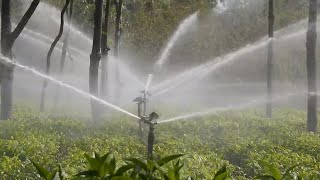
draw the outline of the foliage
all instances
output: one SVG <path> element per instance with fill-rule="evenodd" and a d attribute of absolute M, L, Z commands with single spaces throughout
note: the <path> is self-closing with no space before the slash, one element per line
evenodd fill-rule
<path fill-rule="evenodd" d="M 135 55 L 153 59 L 159 56 L 159 53 L 175 30 L 180 22 L 189 15 L 200 9 L 200 26 L 204 29 L 196 34 L 188 34 L 198 38 L 193 42 L 184 43 L 184 46 L 175 50 L 180 52 L 184 49 L 192 50 L 196 58 L 191 57 L 192 60 L 198 59 L 203 61 L 216 56 L 223 54 L 250 42 L 256 41 L 267 33 L 267 3 L 261 8 L 253 8 L 249 11 L 239 7 L 231 8 L 229 13 L 226 16 L 214 18 L 209 15 L 212 14 L 212 8 L 216 6 L 216 0 L 159 0 L 155 1 L 139 0 L 125 0 L 123 8 L 122 27 L 123 32 L 122 41 L 122 49 L 131 50 Z M 275 26 L 276 30 L 282 28 L 308 16 L 308 2 L 299 0 L 277 0 L 275 3 Z M 75 2 L 75 8 L 74 17 L 75 23 L 86 32 L 92 32 L 93 26 L 93 9 L 94 11 L 93 1 L 89 0 L 80 0 Z M 109 31 L 110 37 L 114 37 L 115 10 L 114 5 L 111 10 L 110 21 L 111 25 Z M 51 0 L 44 0 L 60 8 L 62 5 L 61 1 Z M 200 55 L 194 52 L 194 51 L 201 51 Z M 173 58 L 184 59 L 180 57 L 171 57 Z"/>
<path fill-rule="evenodd" d="M 101 163 L 100 167 L 105 167 L 104 175 L 109 176 L 112 171 L 114 175 L 122 166 L 131 167 L 125 175 L 129 177 L 135 168 L 136 177 L 150 174 L 157 177 L 183 179 L 189 177 L 196 179 L 213 179 L 216 174 L 221 174 L 217 177 L 226 177 L 236 179 L 250 179 L 263 175 L 276 176 L 272 171 L 282 175 L 286 174 L 285 179 L 300 178 L 309 179 L 320 179 L 320 157 L 318 151 L 320 147 L 320 134 L 306 133 L 305 113 L 291 110 L 282 110 L 274 113 L 274 119 L 267 119 L 260 115 L 260 111 L 233 112 L 186 121 L 175 122 L 166 124 L 159 124 L 156 131 L 155 160 L 166 159 L 164 155 L 177 154 L 185 154 L 177 160 L 172 161 L 163 166 L 161 161 L 149 162 L 145 160 L 146 151 L 145 144 L 138 139 L 138 127 L 135 121 L 123 118 L 113 118 L 94 125 L 90 122 L 82 120 L 75 121 L 69 118 L 54 118 L 44 114 L 39 114 L 29 108 L 22 106 L 16 110 L 12 121 L 0 122 L 0 143 L 1 147 L 0 154 L 0 179 L 36 179 L 38 173 L 29 159 L 44 167 L 51 174 L 59 169 L 59 164 L 69 179 L 78 173 L 96 169 L 86 165 L 89 158 L 97 158 L 98 156 L 83 158 L 85 153 L 96 151 L 96 154 L 106 154 L 111 151 L 113 155 L 108 154 L 107 161 Z M 225 164 L 226 170 L 219 171 Z M 113 159 L 117 159 L 115 169 Z M 140 164 L 146 169 L 137 168 Z M 295 168 L 291 166 L 299 164 Z"/>

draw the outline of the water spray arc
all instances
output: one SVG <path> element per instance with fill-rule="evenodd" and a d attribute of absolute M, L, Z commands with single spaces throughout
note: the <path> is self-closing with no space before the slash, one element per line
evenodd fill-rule
<path fill-rule="evenodd" d="M 90 98 L 102 104 L 115 110 L 123 113 L 132 117 L 136 119 L 140 119 L 141 118 L 117 106 L 112 104 L 93 95 L 89 93 L 87 93 L 75 87 L 58 80 L 48 75 L 42 73 L 28 66 L 23 65 L 17 62 L 12 61 L 8 58 L 0 54 L 0 63 L 2 63 L 6 65 L 7 66 L 14 66 L 30 72 L 37 76 L 48 80 L 60 85 L 65 88 L 69 89 L 85 97 Z"/>

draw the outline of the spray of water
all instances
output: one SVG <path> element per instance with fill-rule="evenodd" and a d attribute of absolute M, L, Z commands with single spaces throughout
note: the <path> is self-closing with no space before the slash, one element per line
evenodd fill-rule
<path fill-rule="evenodd" d="M 161 68 L 164 63 L 165 63 L 167 59 L 170 54 L 170 52 L 181 36 L 185 34 L 191 25 L 193 25 L 196 21 L 198 12 L 195 12 L 195 13 L 186 18 L 179 26 L 178 28 L 168 42 L 165 47 L 159 59 L 157 60 L 156 65 L 157 68 Z"/>
<path fill-rule="evenodd" d="M 89 93 L 87 93 L 75 87 L 58 80 L 50 76 L 44 74 L 32 68 L 21 64 L 17 62 L 12 61 L 8 58 L 0 54 L 0 59 L 3 64 L 15 66 L 32 73 L 35 75 L 53 82 L 60 85 L 61 86 L 69 89 L 85 97 L 90 98 L 100 103 L 117 111 L 121 112 L 130 116 L 137 119 L 141 119 L 139 117 L 119 107 L 114 105 L 95 96 Z"/>
<path fill-rule="evenodd" d="M 145 92 L 149 91 L 149 88 L 151 84 L 153 77 L 153 75 L 151 74 L 149 74 L 148 77 L 145 87 Z"/>
<path fill-rule="evenodd" d="M 46 36 L 42 34 L 29 29 L 25 28 L 23 33 L 22 35 L 27 37 L 27 38 L 31 39 L 35 41 L 40 41 L 48 45 L 49 45 L 55 40 L 50 37 Z M 85 57 L 88 55 L 84 53 L 83 50 L 81 50 L 77 48 L 70 45 L 69 46 L 68 48 L 73 51 L 76 55 L 83 55 L 81 56 Z M 61 42 L 58 42 L 57 46 L 61 49 L 63 45 Z"/>
<path fill-rule="evenodd" d="M 266 46 L 270 40 L 265 37 L 255 43 L 246 46 L 238 50 L 216 58 L 212 59 L 205 63 L 193 68 L 187 70 L 179 74 L 174 77 L 164 81 L 157 85 L 152 88 L 152 91 L 156 91 L 153 96 L 158 96 L 178 87 L 185 84 L 193 82 L 197 80 L 201 80 L 202 79 L 214 71 L 225 66 L 233 63 L 242 56 L 251 52 L 253 52 L 261 48 Z M 273 38 L 274 42 L 281 41 L 285 41 L 305 34 L 307 30 L 301 30 L 284 35 L 279 34 L 284 30 L 280 30 L 275 33 L 281 37 Z"/>
<path fill-rule="evenodd" d="M 185 115 L 183 115 L 168 119 L 157 122 L 160 123 L 158 124 L 172 122 L 181 120 L 185 120 L 197 117 L 201 117 L 203 116 L 215 114 L 227 111 L 234 110 L 239 110 L 263 104 L 266 102 L 266 98 L 261 98 L 263 99 L 255 99 L 246 103 L 238 105 L 233 105 L 225 107 L 219 108 L 211 108 L 203 111 L 190 113 Z M 305 94 L 303 93 L 288 93 L 288 94 L 280 96 L 275 96 L 273 99 L 274 102 L 283 100 L 284 99 L 290 97 Z"/>
<path fill-rule="evenodd" d="M 215 7 L 214 11 L 220 14 L 226 11 L 227 9 L 227 7 L 224 1 L 220 0 L 218 0 L 217 3 L 216 7 Z"/>

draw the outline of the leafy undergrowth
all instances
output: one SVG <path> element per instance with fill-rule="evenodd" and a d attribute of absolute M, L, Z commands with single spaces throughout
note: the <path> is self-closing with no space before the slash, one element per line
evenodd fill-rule
<path fill-rule="evenodd" d="M 184 154 L 178 162 L 185 165 L 180 171 L 181 178 L 192 177 L 196 179 L 213 179 L 218 170 L 226 164 L 230 179 L 252 179 L 261 175 L 270 175 L 277 176 L 281 179 L 280 175 L 284 175 L 286 171 L 290 170 L 284 179 L 320 179 L 320 138 L 319 134 L 306 133 L 306 113 L 290 110 L 282 110 L 275 113 L 273 120 L 265 118 L 258 111 L 232 112 L 189 120 L 157 125 L 156 132 L 155 159 L 160 159 L 166 156 L 176 154 Z M 84 155 L 93 153 L 106 154 L 110 151 L 116 159 L 118 167 L 126 165 L 125 158 L 146 159 L 146 144 L 138 139 L 138 127 L 136 121 L 126 118 L 111 119 L 96 124 L 83 120 L 79 121 L 66 118 L 57 119 L 36 113 L 26 107 L 17 109 L 12 120 L 0 123 L 0 179 L 32 179 L 39 178 L 37 171 L 30 160 L 45 167 L 49 171 L 54 171 L 59 163 L 66 175 L 72 176 L 87 170 L 87 160 Z"/>

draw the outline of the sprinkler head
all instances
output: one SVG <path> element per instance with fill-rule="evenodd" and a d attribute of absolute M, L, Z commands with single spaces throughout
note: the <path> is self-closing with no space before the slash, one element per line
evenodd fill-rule
<path fill-rule="evenodd" d="M 151 121 L 155 120 L 159 118 L 159 115 L 157 113 L 153 112 L 149 115 L 149 120 Z"/>
<path fill-rule="evenodd" d="M 139 91 L 143 94 L 145 94 L 149 96 L 151 96 L 151 94 L 147 91 L 143 90 Z"/>
<path fill-rule="evenodd" d="M 144 122 L 146 124 L 151 125 L 155 125 L 159 122 L 155 121 L 155 120 L 159 118 L 159 115 L 154 112 L 153 112 L 148 116 L 150 117 L 144 117 L 146 116 L 141 117 L 140 121 Z"/>
<path fill-rule="evenodd" d="M 132 101 L 138 103 L 136 104 L 140 104 L 144 103 L 145 99 L 141 97 L 138 97 L 136 98 Z"/>

